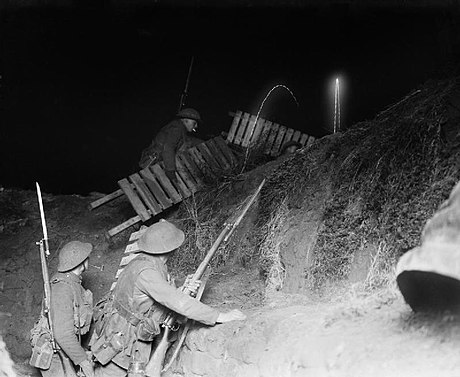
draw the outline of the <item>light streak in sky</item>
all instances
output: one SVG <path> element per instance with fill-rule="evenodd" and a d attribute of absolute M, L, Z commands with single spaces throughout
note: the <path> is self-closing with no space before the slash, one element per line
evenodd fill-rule
<path fill-rule="evenodd" d="M 339 131 L 340 129 L 340 116 L 341 118 L 340 109 L 340 85 L 339 78 L 336 78 L 335 84 L 334 103 L 334 123 L 333 132 L 335 133 Z"/>

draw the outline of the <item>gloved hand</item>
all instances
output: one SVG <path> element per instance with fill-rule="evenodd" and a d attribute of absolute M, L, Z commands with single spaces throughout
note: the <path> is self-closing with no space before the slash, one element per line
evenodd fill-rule
<path fill-rule="evenodd" d="M 185 280 L 184 284 L 184 288 L 187 289 L 192 297 L 196 297 L 198 290 L 201 285 L 202 281 L 201 280 L 197 280 L 193 281 L 192 279 L 193 275 L 188 275 Z"/>
<path fill-rule="evenodd" d="M 166 176 L 170 179 L 171 182 L 177 186 L 178 180 L 177 182 L 176 171 L 174 170 L 166 170 L 165 172 Z"/>
<path fill-rule="evenodd" d="M 92 362 L 88 360 L 83 360 L 79 365 L 81 368 L 83 372 L 86 377 L 95 377 L 94 366 Z"/>

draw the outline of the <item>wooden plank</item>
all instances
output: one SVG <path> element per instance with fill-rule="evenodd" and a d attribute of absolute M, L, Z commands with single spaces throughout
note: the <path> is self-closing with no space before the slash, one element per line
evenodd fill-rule
<path fill-rule="evenodd" d="M 276 123 L 271 123 L 270 128 L 270 132 L 267 139 L 265 151 L 266 154 L 270 154 L 275 140 L 277 136 L 278 130 L 280 126 Z"/>
<path fill-rule="evenodd" d="M 309 137 L 308 135 L 303 133 L 301 137 L 299 142 L 304 146 L 306 143 Z"/>
<path fill-rule="evenodd" d="M 184 181 L 180 175 L 178 171 L 176 171 L 177 173 L 177 180 L 179 192 L 183 199 L 190 197 L 192 194 L 192 193 L 188 188 Z"/>
<path fill-rule="evenodd" d="M 129 242 L 135 241 L 135 240 L 139 239 L 142 235 L 142 234 L 149 228 L 143 225 L 142 225 L 140 229 L 137 231 L 132 233 L 129 238 Z M 126 251 L 131 244 L 127 246 L 125 251 L 126 253 Z"/>
<path fill-rule="evenodd" d="M 128 244 L 126 248 L 125 249 L 124 254 L 129 254 L 137 252 L 140 250 L 137 242 L 133 242 L 133 243 Z M 144 233 L 143 231 L 141 235 Z M 140 237 L 141 236 L 137 237 L 140 238 Z"/>
<path fill-rule="evenodd" d="M 214 139 L 211 139 L 206 142 L 209 149 L 218 162 L 220 166 L 223 170 L 229 170 L 231 166 L 231 162 L 228 162 L 223 154 L 215 142 Z"/>
<path fill-rule="evenodd" d="M 263 124 L 263 128 L 259 137 L 259 139 L 257 143 L 260 147 L 261 149 L 262 147 L 265 154 L 266 152 L 266 144 L 268 143 L 268 139 L 271 132 L 272 122 L 270 121 L 265 121 Z"/>
<path fill-rule="evenodd" d="M 193 177 L 189 172 L 187 168 L 184 164 L 179 156 L 176 156 L 176 163 L 177 171 L 179 175 L 182 179 L 191 193 L 195 193 L 198 190 L 197 185 L 193 178 Z"/>
<path fill-rule="evenodd" d="M 237 145 L 241 145 L 248 122 L 250 114 L 246 113 L 244 113 L 240 124 L 234 139 L 233 142 L 233 143 Z"/>
<path fill-rule="evenodd" d="M 157 181 L 155 177 L 148 167 L 140 171 L 140 174 L 150 190 L 153 194 L 160 205 L 164 209 L 171 207 L 172 201 L 166 194 L 161 186 Z"/>
<path fill-rule="evenodd" d="M 206 162 L 211 168 L 214 172 L 218 173 L 222 170 L 215 159 L 212 155 L 208 147 L 207 147 L 205 143 L 201 143 L 196 146 L 197 148 L 200 152 Z"/>
<path fill-rule="evenodd" d="M 168 194 L 173 203 L 177 203 L 183 200 L 182 199 L 182 198 L 167 176 L 159 164 L 156 164 L 149 166 L 149 168 L 158 180 L 161 185 L 166 193 Z"/>
<path fill-rule="evenodd" d="M 300 140 L 301 132 L 297 130 L 296 130 L 293 135 L 292 140 L 298 142 Z"/>
<path fill-rule="evenodd" d="M 156 215 L 163 211 L 159 203 L 155 199 L 153 195 L 149 190 L 144 182 L 138 173 L 135 173 L 129 176 L 131 181 L 134 185 L 138 193 L 153 215 Z"/>
<path fill-rule="evenodd" d="M 88 207 L 89 209 L 90 210 L 91 210 L 114 199 L 123 195 L 124 194 L 122 190 L 120 188 L 112 193 L 105 196 L 97 200 L 90 203 Z"/>
<path fill-rule="evenodd" d="M 216 177 L 214 173 L 203 157 L 199 151 L 196 147 L 193 147 L 188 150 L 189 154 L 199 168 L 203 173 L 206 176 Z"/>
<path fill-rule="evenodd" d="M 120 267 L 124 267 L 125 266 L 133 259 L 138 256 L 138 253 L 136 252 L 132 252 L 134 253 L 126 254 L 122 257 L 122 258 L 120 262 Z M 116 278 L 118 278 L 119 273 L 117 272 Z M 122 270 L 122 268 L 118 270 Z"/>
<path fill-rule="evenodd" d="M 141 221 L 142 220 L 140 216 L 138 215 L 133 217 L 119 225 L 111 229 L 107 232 L 107 235 L 110 237 L 115 235 L 127 228 Z"/>
<path fill-rule="evenodd" d="M 286 132 L 286 127 L 281 125 L 279 128 L 277 137 L 276 138 L 271 150 L 270 154 L 273 156 L 278 154 L 281 146 L 283 142 L 284 137 Z"/>
<path fill-rule="evenodd" d="M 249 119 L 248 126 L 247 126 L 245 134 L 241 144 L 244 147 L 248 147 L 250 143 L 251 139 L 253 135 L 254 130 L 256 123 L 256 117 L 255 115 L 251 115 Z"/>
<path fill-rule="evenodd" d="M 253 135 L 249 143 L 250 146 L 255 146 L 255 145 L 259 146 L 259 138 L 261 137 L 264 126 L 265 120 L 261 118 L 259 118 L 253 132 Z"/>
<path fill-rule="evenodd" d="M 227 141 L 229 142 L 233 142 L 241 119 L 242 113 L 241 111 L 237 111 L 234 115 L 233 121 L 228 134 L 227 137 Z"/>
<path fill-rule="evenodd" d="M 220 150 L 227 159 L 227 161 L 230 161 L 232 166 L 236 165 L 237 161 L 237 160 L 230 148 L 227 145 L 224 140 L 220 137 L 217 137 L 213 139 Z"/>
<path fill-rule="evenodd" d="M 199 187 L 204 185 L 204 183 L 202 179 L 201 178 L 203 174 L 202 173 L 198 167 L 193 159 L 188 152 L 186 152 L 179 155 L 179 156 L 181 160 L 188 169 Z"/>
<path fill-rule="evenodd" d="M 291 141 L 294 133 L 294 129 L 290 128 L 287 128 L 285 136 L 283 140 L 283 144 L 287 143 L 287 142 Z"/>
<path fill-rule="evenodd" d="M 128 180 L 125 178 L 118 181 L 119 185 L 125 194 L 128 198 L 136 213 L 140 216 L 142 221 L 146 221 L 151 217 L 147 209 L 144 205 L 141 200 L 131 186 Z"/>
<path fill-rule="evenodd" d="M 311 135 L 308 139 L 308 142 L 307 140 L 306 145 L 307 147 L 311 145 L 315 140 L 316 139 L 312 136 Z"/>

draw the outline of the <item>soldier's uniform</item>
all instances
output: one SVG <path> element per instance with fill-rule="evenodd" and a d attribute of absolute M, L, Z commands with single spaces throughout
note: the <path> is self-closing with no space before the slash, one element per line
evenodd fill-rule
<path fill-rule="evenodd" d="M 176 169 L 175 157 L 177 152 L 185 142 L 187 130 L 181 119 L 191 119 L 198 122 L 201 121 L 199 113 L 193 109 L 183 109 L 176 115 L 177 119 L 175 119 L 162 128 L 160 130 L 147 148 L 143 150 L 139 164 L 140 168 L 144 168 L 160 161 L 164 161 L 165 168 L 166 172 L 173 176 Z"/>
<path fill-rule="evenodd" d="M 186 131 L 185 127 L 180 119 L 175 119 L 162 128 L 160 130 L 151 143 L 147 148 L 143 150 L 139 166 L 143 168 L 163 160 L 165 165 L 165 170 L 176 170 L 175 159 L 176 151 L 184 144 L 187 131 Z"/>
<path fill-rule="evenodd" d="M 101 328 L 97 336 L 92 339 L 92 350 L 95 358 L 103 364 L 97 376 L 125 376 L 130 363 L 134 359 L 147 363 L 149 359 L 153 341 L 160 332 L 160 326 L 167 314 L 171 310 L 184 316 L 209 325 L 214 325 L 219 315 L 218 311 L 183 293 L 170 284 L 167 267 L 159 255 L 175 250 L 184 242 L 184 233 L 167 221 L 163 220 L 149 227 L 138 241 L 138 245 L 142 252 L 125 267 L 120 276 L 102 320 L 103 325 L 96 324 L 96 328 Z M 107 355 L 107 349 L 113 350 L 112 354 Z"/>
<path fill-rule="evenodd" d="M 81 363 L 89 359 L 85 350 L 82 346 L 80 338 L 89 331 L 92 317 L 93 305 L 91 291 L 84 289 L 81 284 L 81 277 L 70 271 L 86 260 L 92 250 L 92 244 L 73 241 L 63 246 L 60 252 L 58 271 L 51 279 L 50 311 L 53 327 L 53 332 L 57 350 L 52 359 L 50 368 L 46 370 L 40 370 L 44 377 L 65 377 L 76 376 L 76 370 Z"/>

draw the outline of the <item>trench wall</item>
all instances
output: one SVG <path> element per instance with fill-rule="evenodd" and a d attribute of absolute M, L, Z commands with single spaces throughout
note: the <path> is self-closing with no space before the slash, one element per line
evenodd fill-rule
<path fill-rule="evenodd" d="M 305 376 L 305 368 L 309 367 L 315 369 L 315 357 L 309 353 L 305 352 L 303 345 L 307 339 L 305 335 L 312 329 L 311 316 L 306 315 L 307 308 L 300 306 L 252 312 L 246 321 L 224 324 L 213 327 L 198 327 L 190 331 L 185 343 L 174 365 L 165 373 L 164 377 L 228 377 L 289 376 L 296 377 Z M 323 363 L 318 360 L 317 368 L 324 368 Z"/>

